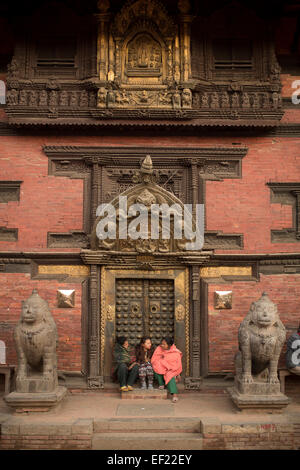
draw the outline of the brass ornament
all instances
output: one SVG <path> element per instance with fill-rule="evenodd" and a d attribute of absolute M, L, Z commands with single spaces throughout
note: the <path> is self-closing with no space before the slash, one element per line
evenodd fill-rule
<path fill-rule="evenodd" d="M 200 276 L 206 278 L 214 278 L 225 276 L 252 276 L 252 267 L 250 266 L 219 266 L 215 267 L 206 267 L 200 268 Z"/>
<path fill-rule="evenodd" d="M 115 315 L 115 306 L 111 305 L 107 305 L 106 310 L 106 320 L 109 321 L 114 321 Z"/>
<path fill-rule="evenodd" d="M 215 291 L 215 301 L 214 305 L 215 309 L 232 309 L 232 291 Z"/>
<path fill-rule="evenodd" d="M 74 308 L 75 306 L 75 290 L 67 290 L 61 289 L 57 291 L 57 304 L 58 308 Z"/>
<path fill-rule="evenodd" d="M 110 8 L 110 4 L 109 0 L 98 0 L 97 5 L 98 10 L 102 13 L 106 13 L 109 9 Z"/>
<path fill-rule="evenodd" d="M 176 307 L 175 311 L 175 315 L 176 321 L 183 321 L 185 317 L 185 309 L 183 305 L 181 304 L 180 304 Z"/>
<path fill-rule="evenodd" d="M 76 277 L 79 276 L 88 276 L 90 273 L 90 267 L 88 266 L 80 266 L 64 265 L 66 266 L 60 265 L 39 265 L 38 268 L 38 274 L 44 275 L 65 274 Z"/>
<path fill-rule="evenodd" d="M 190 4 L 189 0 L 178 0 L 178 8 L 180 12 L 180 13 L 184 14 L 188 14 L 190 10 Z"/>

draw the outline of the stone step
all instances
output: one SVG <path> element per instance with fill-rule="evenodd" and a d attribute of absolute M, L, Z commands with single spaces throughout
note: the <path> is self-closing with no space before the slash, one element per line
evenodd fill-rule
<path fill-rule="evenodd" d="M 92 449 L 95 450 L 187 450 L 202 450 L 202 443 L 203 439 L 201 433 L 141 433 L 137 432 L 129 433 L 128 432 L 120 433 L 114 432 L 116 433 L 94 433 L 92 441 Z"/>
<path fill-rule="evenodd" d="M 121 394 L 121 399 L 152 399 L 167 399 L 168 393 L 167 394 L 167 389 L 162 390 L 156 389 L 151 390 L 145 389 L 147 390 L 143 390 L 136 388 L 135 387 L 133 391 L 124 392 L 120 392 Z"/>
<path fill-rule="evenodd" d="M 139 418 L 139 417 L 127 418 L 94 418 L 94 428 L 93 426 L 94 433 L 124 432 L 133 431 L 139 433 L 173 432 L 188 433 L 200 433 L 201 429 L 201 424 L 200 419 L 191 417 L 189 418 L 165 417 L 160 418 L 148 417 Z"/>

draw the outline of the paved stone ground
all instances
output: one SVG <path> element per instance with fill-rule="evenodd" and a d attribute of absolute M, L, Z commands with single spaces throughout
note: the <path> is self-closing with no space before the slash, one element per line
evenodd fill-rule
<path fill-rule="evenodd" d="M 54 422 L 69 422 L 78 419 L 85 419 L 112 418 L 120 416 L 137 417 L 145 416 L 150 417 L 197 417 L 201 418 L 208 417 L 218 417 L 221 422 L 255 422 L 260 419 L 266 422 L 272 422 L 274 417 L 287 417 L 300 416 L 300 398 L 294 397 L 286 409 L 280 414 L 273 414 L 266 412 L 253 412 L 249 413 L 241 412 L 236 408 L 225 391 L 223 395 L 196 393 L 185 393 L 180 395 L 178 403 L 172 404 L 170 400 L 164 400 L 163 403 L 152 400 L 121 400 L 120 395 L 104 392 L 89 391 L 81 393 L 73 393 L 69 392 L 63 402 L 56 408 L 46 413 L 41 412 L 29 413 L 16 413 L 8 407 L 2 399 L 3 394 L 0 395 L 0 422 L 14 416 L 27 423 L 45 421 L 49 423 Z"/>
<path fill-rule="evenodd" d="M 300 396 L 296 393 L 288 406 L 282 413 L 258 412 L 245 413 L 238 410 L 232 402 L 223 384 L 223 388 L 195 393 L 179 391 L 179 400 L 175 405 L 168 399 L 135 399 L 127 400 L 122 398 L 116 387 L 97 391 L 78 389 L 69 389 L 67 396 L 59 406 L 49 412 L 17 413 L 8 407 L 0 394 L 0 424 L 1 430 L 0 449 L 52 449 L 131 450 L 178 450 L 191 449 L 202 450 L 285 449 L 300 449 Z"/>

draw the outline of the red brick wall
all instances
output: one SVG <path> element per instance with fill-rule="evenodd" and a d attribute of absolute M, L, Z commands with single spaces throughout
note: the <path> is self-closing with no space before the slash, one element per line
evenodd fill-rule
<path fill-rule="evenodd" d="M 17 364 L 17 360 L 13 336 L 13 330 L 20 317 L 21 309 L 21 301 L 27 299 L 31 294 L 33 289 L 36 288 L 39 294 L 44 300 L 48 301 L 49 306 L 57 327 L 59 339 L 59 343 L 57 351 L 58 363 L 58 369 L 62 370 L 81 371 L 81 285 L 77 283 L 65 283 L 54 280 L 30 280 L 30 274 L 17 274 L 0 274 L 0 339 L 4 341 L 7 347 L 7 363 L 12 364 Z M 75 308 L 57 308 L 57 304 L 56 295 L 57 289 L 75 289 Z"/>
<path fill-rule="evenodd" d="M 47 247 L 47 231 L 67 232 L 71 229 L 82 229 L 82 214 L 83 182 L 79 179 L 71 179 L 62 177 L 48 176 L 48 159 L 42 150 L 43 141 L 29 137 L 25 138 L 13 137 L 7 138 L 1 137 L 1 155 L 0 159 L 1 179 L 6 180 L 17 180 L 22 181 L 20 193 L 20 202 L 0 203 L 0 226 L 19 229 L 18 242 L 0 242 L 0 250 L 30 250 L 39 251 Z"/>
<path fill-rule="evenodd" d="M 279 229 L 292 227 L 292 212 L 290 207 L 270 203 L 270 188 L 266 186 L 266 182 L 292 182 L 299 181 L 300 169 L 299 139 L 269 138 L 239 139 L 244 144 L 249 146 L 249 152 L 243 160 L 242 169 L 243 175 L 242 179 L 230 180 L 225 180 L 221 183 L 213 181 L 207 181 L 206 200 L 207 230 L 219 230 L 229 233 L 244 233 L 244 252 L 251 253 L 293 252 L 298 251 L 298 243 L 271 243 L 271 229 Z"/>
<path fill-rule="evenodd" d="M 275 229 L 292 226 L 292 215 L 289 207 L 282 207 L 278 204 L 270 204 L 270 190 L 265 183 L 270 181 L 281 182 L 299 181 L 300 175 L 299 138 L 217 138 L 178 137 L 174 136 L 157 138 L 103 137 L 100 142 L 98 138 L 72 137 L 57 138 L 13 137 L 1 137 L 1 154 L 0 158 L 1 180 L 22 180 L 20 201 L 0 205 L 0 226 L 19 229 L 19 240 L 15 242 L 0 242 L 0 250 L 32 250 L 37 251 L 47 249 L 47 231 L 67 232 L 73 229 L 82 229 L 82 212 L 83 184 L 82 180 L 48 175 L 48 159 L 41 149 L 44 144 L 55 145 L 104 145 L 115 146 L 142 145 L 186 147 L 201 146 L 232 145 L 233 139 L 250 148 L 243 162 L 242 169 L 243 179 L 231 179 L 221 182 L 207 181 L 206 200 L 207 230 L 218 230 L 229 233 L 244 233 L 244 253 L 285 252 L 296 252 L 299 243 L 271 243 L 271 229 Z M 75 251 L 70 248 L 63 251 Z"/>
<path fill-rule="evenodd" d="M 209 372 L 220 372 L 224 370 L 229 370 L 234 371 L 234 356 L 238 349 L 238 329 L 241 322 L 249 311 L 250 306 L 253 301 L 258 300 L 263 292 L 267 292 L 271 300 L 277 304 L 279 314 L 281 320 L 285 326 L 290 328 L 297 327 L 300 322 L 300 299 L 298 294 L 300 287 L 300 275 L 283 274 L 285 275 L 261 275 L 261 282 L 239 282 L 216 284 L 209 284 L 208 305 L 209 343 Z M 218 310 L 214 308 L 214 293 L 216 290 L 223 291 L 231 290 L 233 293 L 233 304 L 231 309 Z M 280 360 L 279 365 L 285 367 L 285 352 L 286 348 L 284 346 Z M 288 330 L 287 338 L 292 331 Z"/>

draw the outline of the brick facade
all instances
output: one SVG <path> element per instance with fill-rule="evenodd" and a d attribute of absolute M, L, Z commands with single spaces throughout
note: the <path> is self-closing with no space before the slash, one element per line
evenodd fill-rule
<path fill-rule="evenodd" d="M 269 297 L 277 304 L 278 310 L 281 320 L 286 327 L 290 329 L 297 328 L 299 321 L 299 312 L 300 304 L 297 295 L 300 279 L 299 275 L 261 275 L 259 282 L 253 281 L 216 284 L 213 283 L 209 284 L 208 310 L 209 336 L 209 368 L 211 372 L 220 372 L 224 370 L 234 371 L 234 356 L 238 349 L 238 340 L 237 338 L 239 325 L 249 310 L 251 303 L 259 298 L 262 292 L 268 292 Z M 233 291 L 233 300 L 232 309 L 218 310 L 214 308 L 214 291 L 228 291 Z M 283 348 L 279 364 L 279 367 L 285 367 L 285 348 Z M 287 337 L 291 333 L 288 329 Z"/>
<path fill-rule="evenodd" d="M 22 300 L 28 298 L 34 288 L 38 289 L 39 295 L 47 301 L 57 326 L 59 341 L 57 352 L 58 360 L 58 370 L 81 371 L 82 366 L 81 353 L 82 355 L 81 330 L 81 286 L 77 283 L 66 283 L 55 280 L 30 280 L 30 274 L 23 274 L 13 273 L 0 276 L 0 336 L 6 345 L 7 364 L 17 364 L 17 360 L 13 336 L 13 330 L 20 317 L 21 305 Z M 57 289 L 75 289 L 75 307 L 71 309 L 61 308 L 57 308 Z"/>
<path fill-rule="evenodd" d="M 265 257 L 269 255 L 300 254 L 300 239 L 290 242 L 272 242 L 271 231 L 289 228 L 295 225 L 295 214 L 291 205 L 272 203 L 269 182 L 288 183 L 300 181 L 300 142 L 299 127 L 288 135 L 289 125 L 300 126 L 300 105 L 292 105 L 293 82 L 300 79 L 299 71 L 294 73 L 283 69 L 281 77 L 284 113 L 279 130 L 248 127 L 234 127 L 231 135 L 228 128 L 217 127 L 210 133 L 192 126 L 186 131 L 178 126 L 178 131 L 171 126 L 160 131 L 159 127 L 134 129 L 115 126 L 115 130 L 103 128 L 86 133 L 83 127 L 68 133 L 62 128 L 54 132 L 47 127 L 20 129 L 8 126 L 2 135 L 0 126 L 0 163 L 1 181 L 21 181 L 19 201 L 0 202 L 0 229 L 17 229 L 17 241 L 0 239 L 0 257 L 24 252 L 53 254 L 52 262 L 59 263 L 55 259 L 56 253 L 80 253 L 80 247 L 55 249 L 47 247 L 47 232 L 65 233 L 83 230 L 83 206 L 84 184 L 81 178 L 49 175 L 49 160 L 43 150 L 44 145 L 121 147 L 140 146 L 158 148 L 170 147 L 183 149 L 201 147 L 247 147 L 248 151 L 242 161 L 242 178 L 205 181 L 206 230 L 243 235 L 243 247 L 234 250 L 214 249 L 214 255 L 234 255 L 238 265 L 241 255 L 254 255 Z M 252 301 L 258 299 L 264 290 L 277 305 L 281 318 L 291 334 L 300 321 L 299 302 L 300 274 L 273 274 L 269 275 L 259 274 L 256 280 L 239 280 L 231 282 L 219 278 L 209 282 L 208 312 L 201 312 L 201 316 L 208 313 L 209 372 L 216 373 L 233 370 L 233 360 L 237 347 L 237 332 L 240 323 L 248 311 Z M 59 369 L 77 371 L 82 369 L 83 348 L 87 349 L 82 336 L 82 287 L 80 281 L 35 278 L 31 273 L 8 272 L 0 269 L 0 338 L 7 344 L 7 361 L 15 364 L 16 358 L 13 342 L 13 329 L 19 318 L 21 301 L 28 297 L 35 286 L 41 296 L 47 300 L 57 325 L 59 334 L 58 363 Z M 280 19 L 276 33 L 275 47 L 277 55 L 289 55 L 295 18 Z M 76 289 L 75 309 L 57 309 L 56 292 L 58 288 Z M 229 310 L 216 310 L 213 305 L 214 290 L 233 290 L 233 308 Z M 3 54 L 13 53 L 13 38 L 6 20 L 0 19 L 3 26 L 1 33 L 10 39 L 6 42 L 2 40 Z M 7 126 L 8 120 L 4 107 L 0 107 L 0 125 Z M 0 69 L 0 80 L 6 81 L 6 73 Z M 284 365 L 284 351 L 280 363 Z"/>
<path fill-rule="evenodd" d="M 270 203 L 270 189 L 265 183 L 270 182 L 294 182 L 298 180 L 300 159 L 299 150 L 300 138 L 269 138 L 263 137 L 235 139 L 249 150 L 243 161 L 242 179 L 227 179 L 221 182 L 210 181 L 206 182 L 206 205 L 207 229 L 233 233 L 242 233 L 244 237 L 244 248 L 240 253 L 293 253 L 298 251 L 298 243 L 271 243 L 271 230 L 293 227 L 291 206 Z M 65 232 L 82 229 L 83 197 L 83 184 L 81 179 L 73 179 L 48 175 L 48 159 L 41 149 L 45 145 L 85 145 L 94 146 L 99 145 L 99 139 L 94 137 L 84 138 L 63 137 L 59 138 L 49 137 L 45 138 L 21 137 L 1 137 L 1 174 L 3 180 L 22 180 L 20 200 L 0 204 L 0 227 L 18 228 L 18 241 L 14 242 L 0 241 L 0 250 L 32 251 L 47 250 L 47 232 Z M 202 146 L 231 145 L 233 138 L 162 137 L 158 138 L 118 137 L 101 137 L 101 146 L 136 146 L 190 148 Z M 216 250 L 216 253 L 229 253 L 230 251 Z M 63 249 L 68 252 L 73 249 Z"/>

